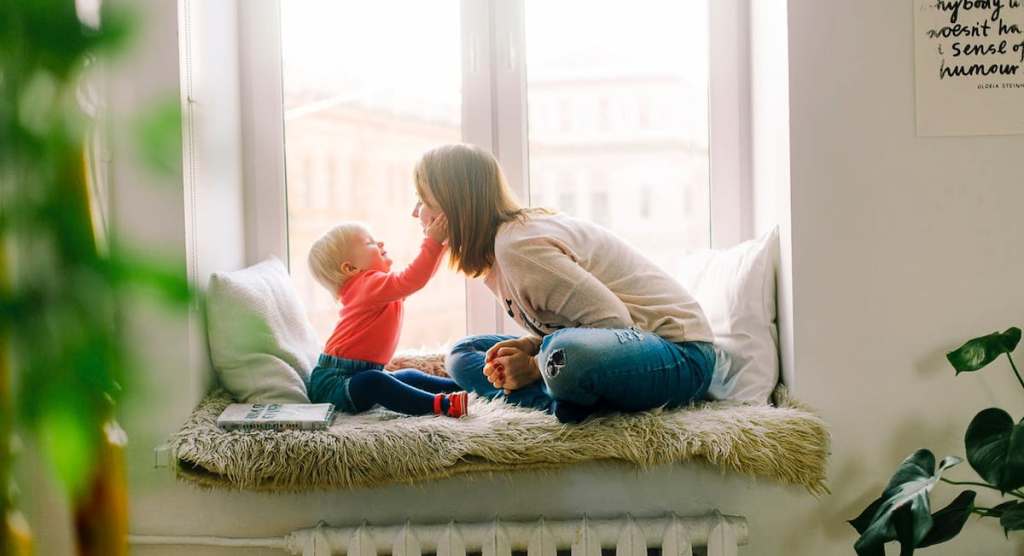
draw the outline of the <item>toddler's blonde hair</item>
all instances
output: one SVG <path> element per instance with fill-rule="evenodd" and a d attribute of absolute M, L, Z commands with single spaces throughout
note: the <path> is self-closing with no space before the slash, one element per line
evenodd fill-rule
<path fill-rule="evenodd" d="M 346 276 L 340 271 L 341 264 L 348 259 L 352 242 L 356 240 L 359 233 L 369 234 L 369 230 L 364 224 L 357 222 L 347 222 L 335 226 L 329 230 L 311 246 L 307 259 L 309 269 L 314 278 L 336 298 L 340 289 L 346 281 Z"/>

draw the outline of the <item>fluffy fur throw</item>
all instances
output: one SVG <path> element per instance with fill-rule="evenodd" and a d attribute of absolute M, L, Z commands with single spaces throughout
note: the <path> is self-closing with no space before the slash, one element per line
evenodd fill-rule
<path fill-rule="evenodd" d="M 298 491 L 414 482 L 474 472 L 552 468 L 590 460 L 619 460 L 646 467 L 662 463 L 696 461 L 718 466 L 722 470 L 773 479 L 785 484 L 800 485 L 815 495 L 825 493 L 829 435 L 822 419 L 786 396 L 783 386 L 776 390 L 776 407 L 714 402 L 681 409 L 599 417 L 578 425 L 561 425 L 552 415 L 471 396 L 469 418 L 408 417 L 378 408 L 356 416 L 339 414 L 327 431 L 224 432 L 215 425 L 216 418 L 232 399 L 223 391 L 213 392 L 202 402 L 172 441 L 179 478 L 202 486 L 267 491 Z M 407 360 L 396 366 L 443 367 L 437 355 L 413 365 Z"/>
<path fill-rule="evenodd" d="M 398 354 L 385 366 L 385 370 L 392 371 L 409 368 L 413 368 L 435 376 L 449 377 L 444 365 L 444 357 L 434 352 L 404 351 Z"/>

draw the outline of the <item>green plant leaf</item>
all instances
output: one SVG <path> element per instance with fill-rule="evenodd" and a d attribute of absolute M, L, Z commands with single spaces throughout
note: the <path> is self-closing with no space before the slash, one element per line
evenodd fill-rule
<path fill-rule="evenodd" d="M 854 519 L 848 521 L 857 531 L 858 533 L 863 534 L 866 529 L 871 525 L 872 519 L 885 500 L 882 496 L 874 501 Z M 873 547 L 866 547 L 857 553 L 861 556 L 885 556 L 883 543 Z"/>
<path fill-rule="evenodd" d="M 918 543 L 917 547 L 921 548 L 948 541 L 959 534 L 974 508 L 974 502 L 977 492 L 969 490 L 962 492 L 947 506 L 932 515 L 933 525 L 924 538 Z"/>
<path fill-rule="evenodd" d="M 952 352 L 947 353 L 947 359 L 954 368 L 956 373 L 977 371 L 992 362 L 1000 355 L 1014 351 L 1021 338 L 1021 328 L 1012 327 L 1001 333 L 998 332 L 970 340 Z"/>
<path fill-rule="evenodd" d="M 139 14 L 136 8 L 130 5 L 120 4 L 116 5 L 110 2 L 102 2 L 101 7 L 101 20 L 100 35 L 96 39 L 95 50 L 100 53 L 113 56 L 126 49 L 135 38 L 138 27 Z"/>
<path fill-rule="evenodd" d="M 93 470 L 96 456 L 98 440 L 93 417 L 82 404 L 52 401 L 39 422 L 39 438 L 56 475 L 67 493 L 77 496 L 84 487 Z"/>
<path fill-rule="evenodd" d="M 1000 524 L 1004 529 L 1004 533 L 1008 535 L 1008 532 L 1014 530 L 1020 530 L 1024 529 L 1024 504 L 1015 501 L 1012 505 L 1006 505 L 1000 516 Z"/>
<path fill-rule="evenodd" d="M 879 508 L 885 501 L 885 497 L 879 497 L 870 504 L 856 518 L 847 521 L 857 530 L 858 533 L 863 534 L 866 529 L 870 526 L 872 520 Z"/>
<path fill-rule="evenodd" d="M 106 264 L 105 270 L 110 279 L 117 286 L 140 286 L 158 295 L 175 306 L 184 307 L 195 298 L 198 292 L 193 291 L 180 264 L 167 259 L 162 259 L 136 251 L 129 251 L 122 246 L 118 246 L 113 249 L 109 260 Z"/>
<path fill-rule="evenodd" d="M 972 420 L 967 429 L 964 439 L 968 462 L 983 479 L 1005 492 L 1024 486 L 1024 423 L 1015 424 L 1009 414 L 998 408 L 989 408 L 978 413 Z"/>
<path fill-rule="evenodd" d="M 858 555 L 864 556 L 884 554 L 884 543 L 893 540 L 900 540 L 904 553 L 909 554 L 923 541 L 933 526 L 933 519 L 931 514 L 928 493 L 945 470 L 960 463 L 960 458 L 950 456 L 943 459 L 936 472 L 934 455 L 926 448 L 915 452 L 902 462 L 880 497 L 867 510 L 874 509 L 870 518 L 865 519 L 868 510 L 850 522 L 861 534 L 854 546 Z"/>
<path fill-rule="evenodd" d="M 138 151 L 141 159 L 153 170 L 161 174 L 173 176 L 181 172 L 182 134 L 182 115 L 179 99 L 169 98 L 154 105 L 135 122 Z"/>
<path fill-rule="evenodd" d="M 1018 504 L 1019 502 L 1015 500 L 1010 500 L 1012 501 L 1004 502 L 994 507 L 987 510 L 983 517 L 1000 517 L 1007 510 Z"/>
<path fill-rule="evenodd" d="M 915 533 L 916 519 L 911 505 L 905 505 L 896 509 L 892 514 L 892 521 L 896 534 L 896 539 L 900 544 L 901 548 L 900 553 L 901 556 L 912 556 L 917 541 Z"/>

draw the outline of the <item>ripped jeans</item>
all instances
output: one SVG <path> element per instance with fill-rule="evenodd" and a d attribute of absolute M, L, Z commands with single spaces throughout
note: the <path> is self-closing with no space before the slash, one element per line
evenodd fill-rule
<path fill-rule="evenodd" d="M 634 412 L 661 407 L 674 408 L 705 398 L 715 366 L 715 353 L 710 342 L 671 343 L 655 334 L 634 329 L 566 328 L 544 337 L 536 358 L 543 379 L 511 393 L 505 398 L 509 403 L 551 411 L 563 422 L 579 422 L 591 414 L 611 411 Z M 447 363 L 448 372 L 460 387 L 488 398 L 504 397 L 503 391 L 492 386 L 482 374 L 485 352 L 496 343 L 515 336 L 483 335 L 465 338 L 452 346 Z"/>

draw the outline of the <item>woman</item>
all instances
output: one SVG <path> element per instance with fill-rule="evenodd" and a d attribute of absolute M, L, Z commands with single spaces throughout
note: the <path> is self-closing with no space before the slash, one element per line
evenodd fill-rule
<path fill-rule="evenodd" d="M 510 403 L 552 411 L 561 422 L 578 422 L 600 411 L 642 411 L 662 406 L 677 407 L 705 397 L 715 365 L 712 331 L 699 305 L 675 280 L 619 238 L 596 224 L 541 209 L 522 208 L 513 198 L 497 161 L 488 153 L 471 145 L 443 145 L 425 154 L 416 166 L 415 179 L 419 201 L 412 215 L 427 223 L 440 212 L 448 219 L 451 265 L 464 274 L 483 278 L 509 316 L 531 334 L 521 337 L 488 335 L 468 337 L 452 346 L 446 368 L 460 387 L 486 397 L 503 397 Z"/>

